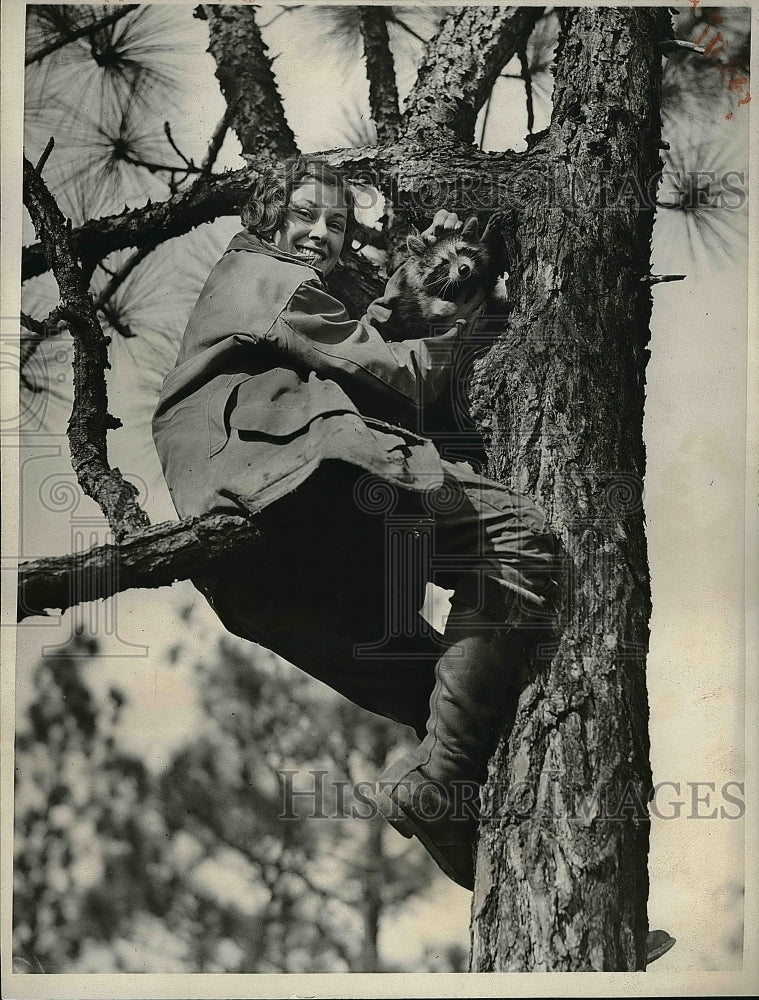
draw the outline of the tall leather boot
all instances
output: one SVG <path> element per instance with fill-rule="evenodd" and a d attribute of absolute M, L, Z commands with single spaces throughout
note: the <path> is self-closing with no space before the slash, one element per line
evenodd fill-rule
<path fill-rule="evenodd" d="M 430 700 L 430 713 L 425 737 L 416 749 L 390 765 L 380 778 L 375 801 L 384 817 L 405 837 L 416 836 L 447 877 L 471 891 L 474 887 L 474 847 L 477 830 L 479 791 L 491 753 L 495 749 L 517 663 L 525 650 L 516 633 L 482 616 L 470 629 L 458 629 L 460 637 L 445 651 L 436 664 L 436 680 Z M 656 961 L 672 948 L 677 940 L 661 929 L 649 932 L 646 943 L 646 965 Z"/>
<path fill-rule="evenodd" d="M 516 660 L 522 654 L 522 645 L 514 632 L 488 618 L 471 616 L 466 627 L 458 626 L 453 641 L 437 662 L 426 735 L 416 749 L 391 765 L 380 777 L 375 801 L 381 813 L 404 837 L 416 836 L 444 873 L 457 883 L 472 891 L 474 884 L 473 848 L 477 830 L 480 785 L 484 779 L 488 760 L 497 742 L 506 699 L 515 675 Z"/>

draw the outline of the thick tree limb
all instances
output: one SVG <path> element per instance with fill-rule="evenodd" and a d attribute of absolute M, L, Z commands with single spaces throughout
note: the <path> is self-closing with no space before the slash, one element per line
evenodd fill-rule
<path fill-rule="evenodd" d="M 217 514 L 183 521 L 161 523 L 124 538 L 119 545 L 106 544 L 82 553 L 43 559 L 20 564 L 18 572 L 18 620 L 45 613 L 45 609 L 52 608 L 64 610 L 83 602 L 106 598 L 133 588 L 154 588 L 171 585 L 174 581 L 195 576 L 212 567 L 221 556 L 254 544 L 260 539 L 260 533 L 252 520 L 241 516 Z"/>
<path fill-rule="evenodd" d="M 142 208 L 90 221 L 71 233 L 73 253 L 98 261 L 119 249 L 153 247 L 164 240 L 189 232 L 197 226 L 221 216 L 235 213 L 247 190 L 252 173 L 248 168 L 231 173 L 200 177 L 187 189 L 160 203 L 148 203 Z M 37 243 L 23 250 L 22 279 L 26 280 L 45 272 L 50 267 L 42 243 Z"/>
<path fill-rule="evenodd" d="M 426 147 L 412 138 L 380 150 L 376 147 L 330 150 L 319 154 L 334 166 L 344 168 L 353 176 L 363 176 L 411 200 L 420 216 L 430 218 L 446 196 L 461 207 L 480 205 L 489 197 L 493 206 L 531 194 L 546 187 L 541 144 L 532 147 L 528 156 L 511 152 L 486 153 L 467 147 L 447 149 L 443 159 L 439 149 Z M 198 178 L 191 187 L 160 203 L 87 222 L 70 234 L 74 252 L 96 262 L 117 250 L 133 247 L 153 247 L 164 240 L 184 234 L 201 224 L 222 216 L 236 214 L 257 172 L 253 167 L 246 167 L 241 170 Z M 22 279 L 26 280 L 48 271 L 49 265 L 42 244 L 37 243 L 23 249 Z"/>
<path fill-rule="evenodd" d="M 252 8 L 241 6 L 217 6 L 206 4 L 197 8 L 195 15 L 208 21 L 209 35 L 209 50 L 217 64 L 216 76 L 231 113 L 231 121 L 240 141 L 243 153 L 279 159 L 297 153 L 295 137 L 287 121 L 272 69 L 267 47 L 263 41 Z"/>
<path fill-rule="evenodd" d="M 83 37 L 89 36 L 101 29 L 117 21 L 138 8 L 139 5 L 133 4 L 121 7 L 115 11 L 95 21 L 69 32 L 65 35 L 41 47 L 26 57 L 25 62 L 27 66 L 40 61 L 54 52 Z"/>
<path fill-rule="evenodd" d="M 399 132 L 401 119 L 399 110 L 394 61 L 390 47 L 387 27 L 389 8 L 378 6 L 363 6 L 358 8 L 360 29 L 363 37 L 367 76 L 369 83 L 369 98 L 371 111 L 377 130 L 378 141 L 383 144 L 395 141 Z"/>
<path fill-rule="evenodd" d="M 405 119 L 409 130 L 420 135 L 427 134 L 433 143 L 441 131 L 450 133 L 453 138 L 468 143 L 473 142 L 475 121 L 500 71 L 524 43 L 543 12 L 542 7 L 510 7 L 471 6 L 455 9 L 444 21 L 438 33 L 428 44 L 416 83 L 406 103 Z"/>
<path fill-rule="evenodd" d="M 24 201 L 51 265 L 61 294 L 61 304 L 54 315 L 67 321 L 74 340 L 73 378 L 74 386 L 74 401 L 68 428 L 72 465 L 83 490 L 100 505 L 118 541 L 130 532 L 149 525 L 149 519 L 136 502 L 137 490 L 122 477 L 118 469 L 111 469 L 108 463 L 106 438 L 107 430 L 115 424 L 107 411 L 107 392 L 104 369 L 108 366 L 107 345 L 81 270 L 72 251 L 69 231 L 63 216 L 40 176 L 28 160 L 24 157 Z"/>

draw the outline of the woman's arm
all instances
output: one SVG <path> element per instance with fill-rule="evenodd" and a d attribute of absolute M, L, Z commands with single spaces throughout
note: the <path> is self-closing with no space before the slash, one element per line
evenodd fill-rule
<path fill-rule="evenodd" d="M 387 283 L 383 296 L 371 303 L 365 315 L 358 321 L 350 319 L 343 305 L 314 280 L 302 283 L 278 318 L 285 349 L 292 360 L 306 370 L 347 383 L 344 388 L 359 384 L 382 391 L 417 407 L 435 401 L 444 388 L 450 373 L 455 346 L 459 343 L 469 321 L 480 314 L 484 297 L 480 292 L 467 302 L 436 301 L 433 314 L 427 317 L 435 332 L 433 336 L 410 340 L 399 339 L 395 307 L 404 284 L 402 265 Z M 462 226 L 456 214 L 441 209 L 421 237 L 429 242 Z"/>
<path fill-rule="evenodd" d="M 314 281 L 301 284 L 277 320 L 278 331 L 272 330 L 275 341 L 282 335 L 284 349 L 295 364 L 341 383 L 347 391 L 358 382 L 369 388 L 383 391 L 417 406 L 434 401 L 443 389 L 449 376 L 455 346 L 461 339 L 470 315 L 476 310 L 477 304 L 468 303 L 466 309 L 447 302 L 440 318 L 441 333 L 432 337 L 394 342 L 385 341 L 380 332 L 385 325 L 392 322 L 393 301 L 397 292 L 397 273 L 388 283 L 385 295 L 371 304 L 365 316 L 359 321 L 350 319 L 344 306 Z"/>

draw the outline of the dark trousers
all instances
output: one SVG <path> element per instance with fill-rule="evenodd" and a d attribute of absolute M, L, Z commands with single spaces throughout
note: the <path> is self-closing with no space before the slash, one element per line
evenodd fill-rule
<path fill-rule="evenodd" d="M 203 588 L 219 618 L 230 631 L 265 646 L 365 708 L 414 728 L 420 736 L 424 733 L 434 681 L 434 666 L 446 642 L 419 614 L 428 581 L 453 590 L 451 613 L 459 626 L 469 613 L 485 612 L 496 628 L 550 626 L 560 570 L 559 547 L 542 513 L 526 498 L 479 476 L 467 465 L 446 463 L 446 482 L 432 495 L 402 489 L 343 462 L 326 461 L 299 489 L 255 515 L 264 537 L 263 543 L 228 560 L 214 583 Z"/>

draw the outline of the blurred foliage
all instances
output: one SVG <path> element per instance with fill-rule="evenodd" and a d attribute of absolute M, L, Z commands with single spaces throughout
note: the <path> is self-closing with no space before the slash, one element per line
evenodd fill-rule
<path fill-rule="evenodd" d="M 367 814 L 365 804 L 350 797 L 354 783 L 374 777 L 390 748 L 403 741 L 397 726 L 361 711 L 274 656 L 227 637 L 220 640 L 212 660 L 198 662 L 195 669 L 208 725 L 188 739 L 157 772 L 121 747 L 118 731 L 127 696 L 115 687 L 99 702 L 86 682 L 88 659 L 98 653 L 97 641 L 80 633 L 54 658 L 41 660 L 34 674 L 34 697 L 16 741 L 16 817 L 14 953 L 32 972 L 143 971 L 229 972 L 372 971 L 393 969 L 392 961 L 379 955 L 378 938 L 381 922 L 432 881 L 432 865 L 417 845 L 402 841 L 377 817 L 357 819 L 352 812 Z M 316 793 L 285 798 L 286 779 L 296 791 Z"/>
<path fill-rule="evenodd" d="M 700 5 L 681 8 L 673 20 L 675 38 L 698 45 L 704 50 L 702 56 L 683 48 L 670 53 L 664 62 L 662 115 L 666 126 L 710 123 L 736 113 L 739 105 L 749 91 L 750 33 L 750 13 L 747 7 L 713 7 Z"/>
<path fill-rule="evenodd" d="M 674 20 L 675 38 L 701 46 L 702 56 L 684 48 L 672 52 L 664 61 L 662 112 L 663 136 L 669 146 L 662 151 L 663 174 L 658 196 L 660 233 L 663 244 L 681 248 L 686 262 L 708 267 L 736 259 L 746 245 L 748 196 L 747 131 L 739 121 L 749 110 L 750 11 L 740 7 L 697 7 L 682 8 Z"/>

